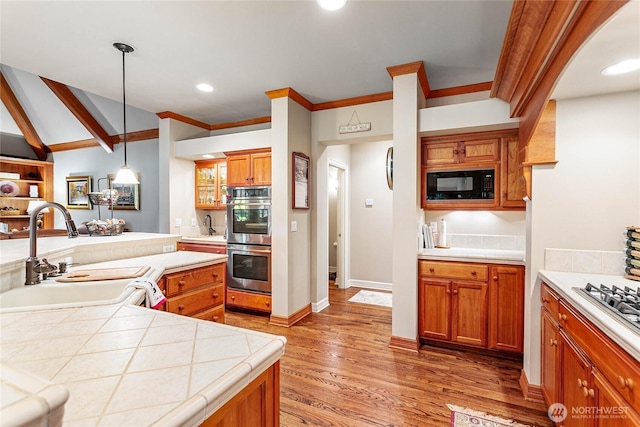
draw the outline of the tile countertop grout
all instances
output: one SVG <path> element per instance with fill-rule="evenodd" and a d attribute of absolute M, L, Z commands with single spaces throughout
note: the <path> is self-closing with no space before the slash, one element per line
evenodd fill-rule
<path fill-rule="evenodd" d="M 2 365 L 34 371 L 47 382 L 64 385 L 70 389 L 70 399 L 65 406 L 65 423 L 81 425 L 138 420 L 147 424 L 182 419 L 198 424 L 202 422 L 240 389 L 232 385 L 245 384 L 283 355 L 286 338 L 131 305 L 129 300 L 116 304 L 0 313 L 3 329 L 0 358 Z M 157 280 L 166 270 L 175 271 L 223 261 L 226 255 L 191 252 L 173 252 L 168 253 L 90 264 L 95 267 L 149 264 L 152 268 L 146 275 Z M 161 397 L 181 389 L 186 397 L 149 402 L 147 396 L 152 392 Z M 120 380 L 103 393 L 94 390 L 92 386 L 113 381 L 113 377 Z M 124 385 L 135 383 L 138 390 L 144 383 L 149 389 L 147 393 L 135 393 Z M 102 350 L 86 347 L 105 338 L 108 344 Z M 119 347 L 120 340 L 135 335 L 139 341 Z M 191 357 L 178 361 L 185 353 L 177 348 L 190 348 Z M 144 396 L 145 402 L 130 402 L 132 396 Z M 184 376 L 173 378 L 165 372 L 184 372 Z M 81 369 L 83 359 L 97 367 Z M 128 361 L 117 368 L 117 360 L 127 355 Z M 68 343 L 57 350 L 52 348 L 55 342 Z M 83 386 L 95 391 L 91 393 L 78 392 Z M 133 378 L 147 378 L 147 383 Z M 70 343 L 78 341 L 76 349 Z M 3 402 L 3 411 L 9 407 Z M 158 419 L 148 418 L 150 414 Z M 107 311 L 108 315 L 98 314 Z"/>
<path fill-rule="evenodd" d="M 594 274 L 540 270 L 538 274 L 539 280 L 546 283 L 575 308 L 638 361 L 640 361 L 640 330 L 629 324 L 625 324 L 624 320 L 616 318 L 614 313 L 610 313 L 606 310 L 598 306 L 596 301 L 591 301 L 584 295 L 573 288 L 584 288 L 588 282 L 598 286 L 603 283 L 608 286 L 615 285 L 620 287 L 629 286 L 633 288 L 640 287 L 640 283 L 627 279 L 622 276 Z"/>

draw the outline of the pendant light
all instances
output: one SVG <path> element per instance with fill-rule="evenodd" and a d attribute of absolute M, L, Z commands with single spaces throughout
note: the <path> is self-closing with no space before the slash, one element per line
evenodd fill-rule
<path fill-rule="evenodd" d="M 126 103 L 125 80 L 125 54 L 134 51 L 133 47 L 124 43 L 117 42 L 112 45 L 117 49 L 122 52 L 122 63 L 123 103 L 123 116 L 124 136 L 123 140 L 124 158 L 124 164 L 118 172 L 115 178 L 112 182 L 116 184 L 139 184 L 139 181 L 133 171 L 128 167 L 127 162 L 126 139 L 127 139 L 126 116 Z"/>

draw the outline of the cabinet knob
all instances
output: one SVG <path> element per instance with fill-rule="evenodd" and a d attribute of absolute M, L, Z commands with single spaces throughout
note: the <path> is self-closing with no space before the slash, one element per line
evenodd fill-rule
<path fill-rule="evenodd" d="M 453 154 L 457 154 L 460 152 L 456 149 L 454 149 L 453 152 Z"/>
<path fill-rule="evenodd" d="M 477 272 L 475 271 L 471 271 L 471 275 L 474 276 L 478 275 L 477 274 Z"/>
<path fill-rule="evenodd" d="M 566 321 L 567 317 L 566 315 L 559 312 L 558 315 L 558 316 L 560 319 L 561 320 Z"/>
<path fill-rule="evenodd" d="M 578 387 L 582 388 L 583 387 L 582 380 L 579 378 L 577 379 Z"/>
<path fill-rule="evenodd" d="M 557 346 L 557 340 L 552 339 L 548 340 L 550 341 L 550 345 L 553 346 Z"/>
<path fill-rule="evenodd" d="M 214 292 L 216 293 L 212 293 L 214 294 L 212 295 L 214 299 L 217 299 L 219 296 L 217 292 Z"/>
<path fill-rule="evenodd" d="M 544 297 L 543 296 L 542 301 L 545 304 L 547 304 L 551 301 L 548 298 Z"/>
<path fill-rule="evenodd" d="M 498 281 L 498 277 L 496 276 L 494 276 L 493 279 L 494 281 Z"/>
<path fill-rule="evenodd" d="M 232 301 L 235 301 L 235 296 L 232 295 L 231 298 Z"/>
<path fill-rule="evenodd" d="M 218 322 L 219 318 L 219 316 L 213 316 L 212 321 L 217 322 Z"/>
<path fill-rule="evenodd" d="M 429 268 L 429 272 L 433 274 L 435 272 L 434 268 Z"/>
<path fill-rule="evenodd" d="M 445 294 L 451 294 L 451 292 L 448 288 L 445 292 L 447 293 Z"/>
<path fill-rule="evenodd" d="M 185 306 L 183 305 L 179 305 L 178 308 L 179 312 L 180 311 L 184 310 Z"/>
<path fill-rule="evenodd" d="M 179 287 L 181 287 L 185 286 L 186 282 L 185 284 L 185 281 L 179 281 L 178 284 Z"/>
<path fill-rule="evenodd" d="M 219 275 L 218 273 L 213 273 L 212 276 L 215 280 Z"/>
<path fill-rule="evenodd" d="M 266 301 L 265 304 L 268 308 L 270 306 L 270 302 L 268 301 Z"/>
<path fill-rule="evenodd" d="M 458 294 L 458 290 L 456 289 L 457 290 L 453 290 L 453 294 L 456 295 Z"/>
<path fill-rule="evenodd" d="M 629 390 L 633 390 L 633 385 L 634 387 L 633 380 L 630 378 L 623 378 L 622 376 L 618 376 L 618 382 L 619 386 L 623 389 L 627 388 Z"/>

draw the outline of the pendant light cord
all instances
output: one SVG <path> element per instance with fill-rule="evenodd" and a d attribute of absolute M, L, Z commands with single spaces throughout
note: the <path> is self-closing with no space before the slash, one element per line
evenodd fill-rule
<path fill-rule="evenodd" d="M 127 153 L 126 146 L 127 138 L 126 115 L 126 102 L 125 79 L 125 56 L 126 52 L 123 48 L 122 53 L 123 80 L 122 78 L 123 86 L 123 117 L 124 135 L 123 139 L 124 147 L 124 165 L 127 166 Z"/>

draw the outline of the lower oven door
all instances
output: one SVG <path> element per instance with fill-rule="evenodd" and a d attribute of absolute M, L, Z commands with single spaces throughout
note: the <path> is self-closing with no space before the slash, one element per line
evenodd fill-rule
<path fill-rule="evenodd" d="M 260 292 L 266 294 L 271 294 L 271 246 L 235 245 L 227 244 L 227 251 L 228 258 L 227 263 L 227 284 L 228 288 L 246 291 Z"/>

